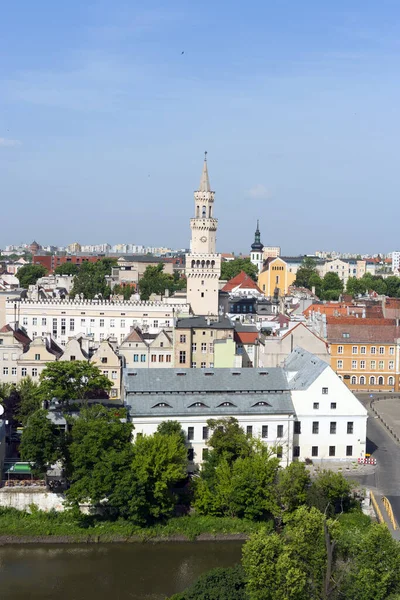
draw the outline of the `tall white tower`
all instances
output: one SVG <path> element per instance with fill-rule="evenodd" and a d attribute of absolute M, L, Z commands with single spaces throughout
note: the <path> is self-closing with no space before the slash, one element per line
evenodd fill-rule
<path fill-rule="evenodd" d="M 187 298 L 195 315 L 218 315 L 219 280 L 221 269 L 221 256 L 216 253 L 216 242 L 217 220 L 213 215 L 215 192 L 211 191 L 208 174 L 206 152 L 199 190 L 194 192 L 195 210 L 195 217 L 190 220 L 192 234 L 191 239 L 190 254 L 186 255 Z"/>
<path fill-rule="evenodd" d="M 263 245 L 260 240 L 259 222 L 257 219 L 257 227 L 255 233 L 255 239 L 251 247 L 250 259 L 253 264 L 258 267 L 258 273 L 261 273 L 263 266 Z"/>

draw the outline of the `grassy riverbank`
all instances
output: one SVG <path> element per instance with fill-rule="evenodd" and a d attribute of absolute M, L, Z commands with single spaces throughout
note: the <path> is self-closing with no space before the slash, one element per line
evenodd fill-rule
<path fill-rule="evenodd" d="M 13 538 L 34 538 L 53 537 L 66 542 L 82 541 L 101 542 L 114 541 L 179 540 L 212 539 L 213 537 L 223 539 L 231 537 L 244 538 L 256 531 L 266 523 L 256 523 L 242 519 L 195 516 L 189 516 L 172 518 L 165 523 L 147 527 L 141 527 L 124 520 L 107 521 L 94 517 L 77 517 L 71 512 L 60 513 L 52 512 L 47 513 L 36 510 L 32 513 L 23 512 L 10 508 L 0 508 L 0 543 L 12 543 Z"/>

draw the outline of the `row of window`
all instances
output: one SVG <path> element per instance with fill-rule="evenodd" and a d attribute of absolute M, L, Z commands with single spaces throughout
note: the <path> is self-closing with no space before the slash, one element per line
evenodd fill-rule
<path fill-rule="evenodd" d="M 187 437 L 188 441 L 193 441 L 195 437 L 195 429 L 193 426 L 189 426 L 187 432 Z M 268 438 L 269 425 L 261 425 L 261 438 L 266 439 Z M 284 433 L 284 429 L 283 425 L 277 425 L 276 430 L 276 438 L 282 438 Z M 202 426 L 202 440 L 208 440 L 209 436 L 209 428 L 206 426 Z M 254 426 L 250 425 L 246 427 L 246 436 L 253 436 L 253 427 Z"/>
<path fill-rule="evenodd" d="M 207 363 L 204 361 L 203 360 L 200 364 L 200 368 L 204 369 L 209 368 L 214 368 L 214 363 L 212 362 L 211 361 L 207 367 Z M 192 361 L 191 366 L 191 368 L 197 368 L 197 363 L 196 361 Z"/>
<path fill-rule="evenodd" d="M 7 361 L 9 358 L 9 354 L 7 353 L 3 353 L 3 361 Z M 11 356 L 11 360 L 17 360 L 17 353 L 12 353 Z"/>
<path fill-rule="evenodd" d="M 293 457 L 297 458 L 301 456 L 301 451 L 300 446 L 294 446 L 293 449 Z M 311 451 L 311 456 L 314 457 L 318 457 L 319 451 L 319 450 L 318 446 L 312 446 Z M 346 447 L 346 456 L 351 457 L 353 454 L 353 446 L 349 445 L 347 446 Z M 334 446 L 329 446 L 329 456 L 331 457 L 335 457 L 336 455 L 336 447 Z"/>
<path fill-rule="evenodd" d="M 202 344 L 201 342 L 201 352 L 203 353 L 207 353 L 207 343 L 203 342 Z M 208 352 L 211 353 L 215 352 L 214 351 L 214 347 L 213 343 L 209 343 L 208 348 L 209 348 Z M 192 343 L 192 352 L 196 352 L 197 350 L 197 343 Z"/>
<path fill-rule="evenodd" d="M 147 361 L 146 360 L 147 355 L 145 354 L 135 354 L 134 353 L 133 358 L 134 363 L 141 362 L 143 363 Z M 172 361 L 172 356 L 171 354 L 167 354 L 165 355 L 161 354 L 159 355 L 158 356 L 158 362 L 160 363 L 164 362 L 164 355 L 165 357 L 165 362 L 167 363 L 171 363 Z M 156 363 L 157 361 L 157 355 L 152 353 L 150 359 L 152 363 Z M 140 356 L 140 360 L 139 362 L 139 358 Z"/>
<path fill-rule="evenodd" d="M 363 376 L 358 377 L 356 376 L 351 376 L 350 383 L 352 386 L 357 384 L 362 385 L 366 385 L 367 381 L 367 377 Z M 372 375 L 369 379 L 369 385 L 378 385 L 380 386 L 385 385 L 385 378 L 382 376 L 376 377 Z M 395 379 L 392 375 L 387 378 L 387 386 L 395 386 Z"/>
<path fill-rule="evenodd" d="M 362 369 L 366 369 L 367 360 L 362 360 L 358 361 L 352 359 L 351 368 L 355 370 L 359 368 Z M 385 360 L 378 360 L 378 369 L 383 370 L 385 369 Z M 377 366 L 377 360 L 370 360 L 370 369 L 375 370 Z M 388 370 L 394 370 L 395 365 L 393 359 L 388 361 Z M 337 369 L 343 369 L 343 360 L 339 359 L 337 362 Z"/>
<path fill-rule="evenodd" d="M 372 354 L 376 354 L 378 353 L 382 355 L 385 354 L 385 346 L 381 346 L 378 348 L 374 346 L 373 345 L 370 349 L 370 353 Z M 367 352 L 367 347 L 365 346 L 361 346 L 360 348 L 357 346 L 352 346 L 352 354 L 358 354 L 359 349 L 360 350 L 360 354 L 366 354 Z M 337 351 L 338 354 L 343 354 L 344 352 L 344 346 L 338 346 Z M 390 348 L 389 346 L 389 352 L 390 356 L 395 354 L 395 349 L 392 345 Z"/>
<path fill-rule="evenodd" d="M 94 326 L 98 323 L 100 327 L 105 327 L 106 318 L 80 318 L 80 324 L 81 326 L 86 327 L 87 325 Z M 36 317 L 32 317 L 32 326 L 36 326 L 40 324 L 43 326 L 47 326 L 48 319 L 46 317 L 40 318 Z M 69 331 L 75 331 L 75 321 L 79 320 L 74 318 L 69 318 Z M 60 321 L 61 330 L 66 330 L 67 326 L 67 318 L 62 317 Z M 117 323 L 118 320 L 114 318 L 109 318 L 109 327 L 113 328 L 119 325 Z M 124 328 L 128 327 L 128 321 L 125 319 L 120 319 L 119 324 L 120 328 Z M 52 321 L 53 330 L 58 328 L 58 318 L 53 318 Z M 157 328 L 161 325 L 160 320 L 154 319 L 152 323 L 153 327 Z M 23 326 L 29 326 L 29 318 L 25 316 L 22 321 Z M 170 320 L 166 319 L 164 322 L 163 326 L 168 327 L 170 326 Z M 137 320 L 132 320 L 132 326 L 136 326 Z M 148 324 L 147 319 L 143 319 L 142 324 Z"/>
<path fill-rule="evenodd" d="M 312 434 L 319 434 L 320 430 L 319 422 L 312 422 Z M 301 434 L 301 421 L 296 421 L 294 424 L 294 434 Z M 337 422 L 332 421 L 330 424 L 330 434 L 337 434 Z M 351 422 L 347 422 L 347 434 L 354 434 L 354 422 L 350 421 Z"/>

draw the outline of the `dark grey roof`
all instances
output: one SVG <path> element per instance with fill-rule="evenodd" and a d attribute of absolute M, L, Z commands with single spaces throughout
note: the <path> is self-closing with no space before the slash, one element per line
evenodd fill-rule
<path fill-rule="evenodd" d="M 328 366 L 326 362 L 300 347 L 296 347 L 285 360 L 284 364 L 284 368 L 287 373 L 290 388 L 294 390 L 302 390 L 307 389 Z"/>
<path fill-rule="evenodd" d="M 197 394 L 193 395 L 179 394 L 160 395 L 156 394 L 134 396 L 127 399 L 126 404 L 134 424 L 136 417 L 151 416 L 160 417 L 178 417 L 183 415 L 208 416 L 231 416 L 243 414 L 295 414 L 290 392 L 286 391 L 279 394 L 269 393 L 262 394 L 250 393 L 241 393 Z M 227 406 L 222 405 L 229 402 Z"/>
<path fill-rule="evenodd" d="M 148 262 L 155 263 L 164 262 L 162 258 L 157 256 L 144 254 L 131 255 L 119 254 L 117 259 L 122 259 L 127 262 Z"/>
<path fill-rule="evenodd" d="M 239 333 L 243 332 L 252 333 L 258 332 L 258 328 L 254 325 L 245 325 L 240 322 L 236 322 L 235 325 L 235 331 Z"/>
<path fill-rule="evenodd" d="M 136 396 L 141 393 L 162 394 L 166 397 L 170 393 L 184 394 L 209 392 L 217 394 L 226 393 L 234 393 L 238 391 L 249 392 L 257 392 L 284 391 L 289 389 L 284 370 L 278 367 L 266 369 L 244 368 L 190 369 L 135 369 L 129 368 L 124 370 L 124 384 L 127 395 Z"/>
<path fill-rule="evenodd" d="M 176 328 L 182 328 L 189 329 L 187 328 L 220 329 L 234 329 L 234 325 L 232 324 L 229 318 L 225 317 L 220 317 L 215 320 L 202 316 L 195 316 L 186 318 L 178 319 L 176 324 Z"/>

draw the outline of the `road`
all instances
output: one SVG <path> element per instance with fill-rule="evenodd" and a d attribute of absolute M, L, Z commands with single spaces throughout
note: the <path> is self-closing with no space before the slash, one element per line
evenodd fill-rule
<path fill-rule="evenodd" d="M 369 414 L 367 432 L 367 444 L 366 451 L 370 453 L 377 461 L 377 466 L 375 472 L 356 479 L 365 487 L 375 488 L 390 500 L 396 520 L 400 524 L 400 445 L 396 443 L 390 434 L 379 420 L 370 410 L 369 403 L 363 398 L 359 398 L 369 410 Z"/>

